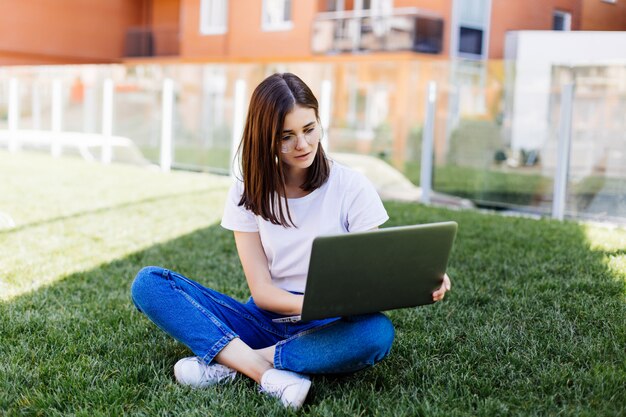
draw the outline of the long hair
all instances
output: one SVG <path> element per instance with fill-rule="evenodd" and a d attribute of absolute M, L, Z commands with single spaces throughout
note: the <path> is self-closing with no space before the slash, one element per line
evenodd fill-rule
<path fill-rule="evenodd" d="M 290 214 L 286 196 L 285 177 L 280 149 L 285 116 L 294 109 L 296 105 L 314 110 L 316 119 L 319 124 L 318 102 L 308 86 L 296 75 L 289 73 L 271 75 L 261 82 L 253 92 L 239 150 L 241 159 L 244 190 L 239 204 L 269 222 L 286 227 L 295 226 Z M 301 187 L 304 191 L 313 191 L 325 183 L 329 176 L 330 168 L 325 153 L 319 145 L 313 163 L 308 169 L 305 181 Z M 284 197 L 285 209 L 281 201 L 281 197 Z"/>

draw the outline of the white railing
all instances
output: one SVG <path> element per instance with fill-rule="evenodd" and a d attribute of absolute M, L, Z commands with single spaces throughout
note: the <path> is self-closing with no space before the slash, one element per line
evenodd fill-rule
<path fill-rule="evenodd" d="M 356 74 L 364 67 L 347 65 L 337 72 L 327 64 L 294 64 L 283 69 L 300 74 L 313 89 L 320 102 L 319 114 L 324 131 L 324 147 L 336 155 L 355 154 L 382 157 L 421 187 L 417 199 L 425 203 L 437 202 L 442 176 L 460 168 L 454 175 L 461 185 L 448 193 L 469 199 L 463 175 L 479 174 L 465 182 L 470 185 L 478 180 L 487 185 L 508 176 L 540 181 L 538 193 L 522 203 L 484 193 L 474 200 L 479 204 L 538 211 L 558 219 L 600 213 L 597 203 L 592 214 L 575 208 L 577 193 L 586 193 L 585 198 L 593 198 L 609 189 L 615 201 L 599 218 L 626 218 L 626 125 L 622 116 L 626 106 L 626 84 L 604 80 L 594 81 L 594 70 L 586 70 L 589 76 L 556 78 L 551 97 L 539 97 L 551 102 L 549 142 L 538 149 L 535 138 L 529 138 L 530 156 L 521 159 L 512 146 L 506 149 L 506 118 L 496 134 L 501 136 L 498 151 L 481 138 L 484 132 L 458 137 L 468 119 L 479 122 L 490 116 L 483 112 L 493 106 L 487 99 L 503 92 L 489 93 L 484 87 L 476 86 L 472 89 L 454 84 L 454 77 L 440 67 L 433 67 L 423 73 L 440 78 L 430 78 L 404 70 L 409 75 L 404 78 L 393 63 L 383 62 L 372 81 L 358 81 Z M 152 64 L 137 67 L 106 66 L 23 69 L 7 74 L 0 71 L 0 147 L 15 153 L 22 149 L 45 150 L 55 156 L 74 153 L 90 161 L 152 163 L 167 171 L 174 167 L 228 172 L 237 166 L 233 161 L 241 136 L 251 90 L 272 68 L 260 69 L 241 66 L 229 72 L 219 66 L 186 64 L 168 67 Z M 486 100 L 478 116 L 467 116 L 467 109 L 460 111 L 456 96 L 465 89 L 472 97 L 482 93 Z M 454 159 L 447 157 L 456 145 L 477 140 L 470 153 L 466 145 Z M 605 72 L 619 81 L 626 70 L 620 66 Z M 73 80 L 80 76 L 86 84 L 83 96 Z M 409 163 L 418 168 L 419 179 L 402 166 Z M 517 192 L 512 187 L 527 185 L 511 181 L 505 191 Z M 466 162 L 477 155 L 479 160 L 469 168 Z M 418 71 L 421 64 L 417 61 L 407 68 Z M 583 157 L 593 161 L 592 165 L 580 165 Z M 498 121 L 488 120 L 494 130 Z M 373 63 L 372 67 L 362 73 L 375 72 Z M 574 82 L 575 89 L 562 80 Z M 562 71 L 577 71 L 568 67 Z"/>

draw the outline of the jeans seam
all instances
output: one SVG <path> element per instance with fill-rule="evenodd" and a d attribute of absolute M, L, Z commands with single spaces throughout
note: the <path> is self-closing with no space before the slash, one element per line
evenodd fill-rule
<path fill-rule="evenodd" d="M 176 287 L 175 291 L 181 295 L 186 300 L 191 304 L 206 317 L 213 322 L 213 323 L 224 335 L 233 337 L 237 337 L 237 335 L 227 330 L 230 330 L 224 327 L 222 323 L 210 314 L 198 303 L 190 296 L 182 290 Z"/>
<path fill-rule="evenodd" d="M 282 350 L 285 344 L 291 341 L 314 332 L 324 329 L 333 325 L 339 322 L 341 320 L 336 320 L 320 326 L 311 328 L 298 333 L 286 339 L 279 341 L 275 346 L 274 363 L 276 369 L 284 369 L 281 358 L 282 354 Z"/>
<path fill-rule="evenodd" d="M 206 363 L 210 363 L 219 352 L 231 341 L 237 337 L 231 337 L 228 335 L 224 335 L 221 339 L 216 342 L 211 348 L 202 358 Z"/>
<path fill-rule="evenodd" d="M 162 271 L 162 276 L 165 280 L 169 282 L 172 289 L 176 290 L 180 290 L 178 286 L 176 284 L 174 280 L 170 275 L 170 270 L 163 268 Z"/>
<path fill-rule="evenodd" d="M 286 337 L 285 333 L 282 333 L 275 329 L 267 326 L 258 320 L 253 316 L 249 314 L 243 313 L 233 308 L 226 303 L 219 299 L 213 296 L 210 292 L 204 291 L 204 289 L 198 286 L 193 282 L 187 278 L 179 274 L 176 275 L 194 287 L 195 287 L 208 297 L 214 302 L 245 319 L 253 322 L 260 328 L 276 335 L 283 338 Z M 173 279 L 169 275 L 169 271 L 165 270 L 168 272 L 168 277 L 175 289 L 182 291 L 175 284 Z"/>
<path fill-rule="evenodd" d="M 175 292 L 179 294 L 188 302 L 206 317 L 225 335 L 221 338 L 210 347 L 207 353 L 203 356 L 203 360 L 210 362 L 232 339 L 239 337 L 224 327 L 222 323 L 210 314 L 195 300 L 175 284 L 174 280 L 169 275 L 168 271 L 164 272 L 169 280 Z M 210 357 L 209 361 L 206 360 Z"/>

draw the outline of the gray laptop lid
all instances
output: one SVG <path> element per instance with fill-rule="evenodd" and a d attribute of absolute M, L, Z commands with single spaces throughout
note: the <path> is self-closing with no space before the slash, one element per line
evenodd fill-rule
<path fill-rule="evenodd" d="M 440 286 L 457 230 L 457 223 L 453 222 L 436 223 L 388 228 L 371 231 L 317 237 L 313 243 L 301 318 L 305 321 L 333 317 L 368 313 L 432 303 L 432 292 Z"/>

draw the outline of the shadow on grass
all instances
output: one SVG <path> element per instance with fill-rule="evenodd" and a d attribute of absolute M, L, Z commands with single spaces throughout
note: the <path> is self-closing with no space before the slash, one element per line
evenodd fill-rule
<path fill-rule="evenodd" d="M 623 387 L 626 377 L 623 349 L 626 343 L 626 313 L 623 278 L 615 276 L 606 265 L 606 253 L 590 250 L 583 230 L 577 224 L 504 218 L 403 204 L 386 203 L 392 220 L 387 226 L 447 220 L 456 220 L 460 226 L 449 270 L 454 289 L 442 304 L 389 312 L 398 332 L 391 356 L 374 368 L 348 376 L 315 378 L 304 412 L 313 415 L 461 415 L 560 414 L 619 415 L 626 401 Z M 275 401 L 258 394 L 252 381 L 239 377 L 234 384 L 193 391 L 173 382 L 172 365 L 191 351 L 162 333 L 133 307 L 129 292 L 133 277 L 143 265 L 162 265 L 243 301 L 249 295 L 231 233 L 215 225 L 86 272 L 71 275 L 53 285 L 0 304 L 1 339 L 0 344 L 0 409 L 11 415 L 123 415 L 269 415 L 284 411 Z M 623 255 L 623 248 L 610 252 Z"/>

